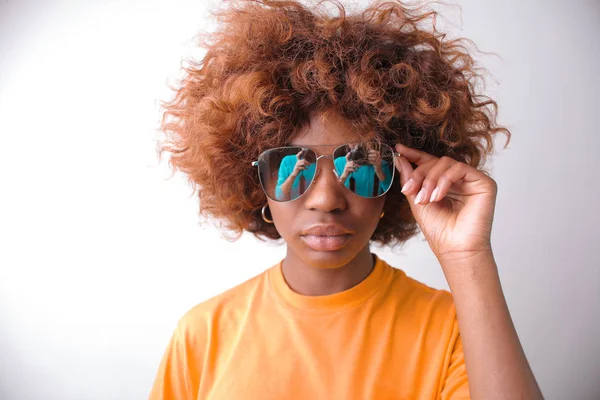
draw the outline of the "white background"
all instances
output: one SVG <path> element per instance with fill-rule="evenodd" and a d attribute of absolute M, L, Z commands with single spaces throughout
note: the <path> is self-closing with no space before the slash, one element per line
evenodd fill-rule
<path fill-rule="evenodd" d="M 194 305 L 261 272 L 282 258 L 285 247 L 263 244 L 249 235 L 234 243 L 227 242 L 215 228 L 198 226 L 197 202 L 182 176 L 171 178 L 166 162 L 158 163 L 154 147 L 159 119 L 159 99 L 167 99 L 183 58 L 200 54 L 193 41 L 195 34 L 207 24 L 207 5 L 202 1 L 4 1 L 0 3 L 0 399 L 5 400 L 46 399 L 146 399 L 168 339 L 179 317 Z M 482 50 L 500 55 L 479 57 L 492 75 L 487 92 L 500 103 L 500 121 L 513 131 L 510 147 L 502 151 L 503 137 L 490 166 L 500 188 L 492 240 L 506 297 L 525 351 L 547 399 L 600 399 L 600 252 L 598 203 L 600 134 L 597 121 L 600 111 L 600 1 L 462 1 L 462 23 L 458 8 L 448 10 L 448 31 L 473 39 Z M 386 261 L 433 287 L 447 288 L 439 266 L 421 235 L 396 252 L 374 248 Z"/>

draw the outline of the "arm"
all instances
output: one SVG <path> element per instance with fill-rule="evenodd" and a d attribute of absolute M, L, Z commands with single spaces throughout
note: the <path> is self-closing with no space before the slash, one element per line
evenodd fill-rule
<path fill-rule="evenodd" d="M 371 149 L 368 153 L 368 161 L 373 167 L 378 178 L 380 182 L 386 181 L 386 176 L 383 169 L 383 161 L 378 151 Z"/>
<path fill-rule="evenodd" d="M 276 195 L 278 199 L 289 199 L 291 190 L 296 179 L 301 172 L 307 168 L 309 164 L 308 161 L 299 159 L 294 154 L 286 157 L 282 160 L 279 171 L 276 189 Z"/>
<path fill-rule="evenodd" d="M 373 165 L 376 173 L 380 181 L 381 182 L 387 181 L 386 180 L 387 178 L 384 172 L 382 167 L 382 163 L 380 161 L 380 163 Z"/>
<path fill-rule="evenodd" d="M 298 175 L 298 173 L 296 173 L 292 172 L 279 187 L 282 197 L 279 197 L 283 199 L 288 199 L 290 196 L 290 192 L 293 184 L 295 180 Z"/>
<path fill-rule="evenodd" d="M 350 171 L 344 170 L 343 174 L 340 177 L 340 182 L 343 184 L 345 184 L 346 181 L 352 172 L 353 171 Z"/>
<path fill-rule="evenodd" d="M 380 168 L 381 172 L 383 175 L 383 180 L 381 177 L 377 172 L 380 181 L 379 188 L 380 192 L 384 192 L 391 185 L 392 175 L 390 172 L 390 169 L 383 166 L 383 160 L 380 164 Z"/>
<path fill-rule="evenodd" d="M 290 156 L 286 156 L 282 161 L 278 173 L 278 181 L 276 185 L 276 197 L 281 200 L 289 199 L 290 195 L 291 188 L 296 177 L 293 175 L 293 171 L 289 164 Z"/>
<path fill-rule="evenodd" d="M 453 296 L 464 353 L 471 395 L 475 399 L 542 399 L 542 394 L 527 361 L 511 319 L 501 286 L 491 244 L 491 233 L 498 185 L 489 175 L 474 167 L 448 157 L 439 158 L 431 154 L 398 143 L 395 150 L 402 154 L 396 158 L 396 166 L 400 173 L 402 192 L 407 198 L 413 214 L 432 250 L 439 261 Z"/>
<path fill-rule="evenodd" d="M 348 155 L 345 157 L 339 157 L 334 160 L 334 163 L 337 171 L 342 170 L 342 173 L 339 178 L 341 183 L 344 184 L 350 175 L 354 172 L 355 168 L 354 162 L 348 160 Z"/>
<path fill-rule="evenodd" d="M 446 275 L 455 304 L 469 382 L 470 394 L 473 399 L 544 399 L 522 348 L 512 321 L 502 290 L 495 261 L 491 252 L 477 253 L 469 257 L 452 260 L 443 260 L 442 265 L 444 271 L 457 271 Z"/>

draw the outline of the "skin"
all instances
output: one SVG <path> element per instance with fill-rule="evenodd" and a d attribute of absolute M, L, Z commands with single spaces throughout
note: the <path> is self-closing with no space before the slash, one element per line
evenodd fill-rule
<path fill-rule="evenodd" d="M 301 152 L 296 155 L 297 160 L 294 168 L 292 172 L 289 177 L 285 181 L 285 182 L 281 184 L 281 191 L 283 195 L 282 200 L 289 200 L 291 187 L 296 178 L 301 172 L 303 170 L 307 168 L 310 163 L 306 160 L 300 160 L 300 156 L 302 152 Z"/>
<path fill-rule="evenodd" d="M 376 228 L 382 211 L 385 198 L 366 199 L 352 193 L 339 182 L 334 172 L 333 159 L 323 158 L 318 161 L 317 175 L 309 190 L 301 197 L 290 202 L 282 203 L 268 199 L 270 211 L 275 225 L 287 245 L 287 252 L 282 267 L 284 276 L 289 286 L 296 292 L 306 295 L 326 295 L 346 290 L 354 286 L 368 276 L 373 267 L 373 259 L 369 247 L 369 240 Z M 342 117 L 334 116 L 322 119 L 315 115 L 311 119 L 310 124 L 291 140 L 289 144 L 310 147 L 317 151 L 317 157 L 323 154 L 331 155 L 334 149 L 341 144 L 357 141 L 360 137 Z M 317 251 L 309 247 L 300 237 L 313 224 L 334 223 L 339 224 L 353 232 L 351 239 L 344 248 L 334 251 Z"/>
<path fill-rule="evenodd" d="M 413 214 L 430 247 L 437 258 L 449 285 L 455 304 L 472 399 L 543 399 L 542 394 L 525 356 L 512 321 L 501 286 L 497 267 L 491 245 L 491 234 L 497 191 L 497 183 L 482 171 L 448 157 L 439 158 L 422 151 L 398 144 L 395 150 L 402 155 L 395 158 L 395 166 L 400 175 L 403 194 L 407 197 Z M 287 253 L 282 265 L 284 277 L 292 290 L 304 295 L 326 295 L 349 289 L 364 279 L 372 271 L 373 263 L 369 248 L 369 240 L 376 227 L 386 198 L 365 199 L 351 193 L 339 183 L 334 173 L 332 159 L 319 159 L 320 173 L 310 189 L 300 198 L 288 203 L 268 202 L 275 225 L 287 244 Z M 355 233 L 345 248 L 331 252 L 316 251 L 307 247 L 299 237 L 302 231 L 313 224 L 333 221 L 352 229 Z M 308 145 L 350 142 L 355 138 L 348 124 L 340 117 L 332 117 L 326 120 L 316 119 L 291 143 Z M 326 154 L 331 154 L 334 146 L 319 148 Z"/>
<path fill-rule="evenodd" d="M 368 161 L 374 168 L 375 172 L 380 180 L 380 181 L 384 181 L 386 177 L 381 165 L 381 159 L 378 152 L 374 150 L 368 150 Z M 343 184 L 350 175 L 361 167 L 357 164 L 355 162 L 350 160 L 350 153 L 346 156 L 346 160 L 347 159 L 343 173 L 340 177 L 340 180 Z"/>
<path fill-rule="evenodd" d="M 428 153 L 397 144 L 395 150 L 403 155 L 395 159 L 396 168 L 400 171 L 402 191 L 408 199 L 414 216 L 442 268 L 453 296 L 463 347 L 471 395 L 471 399 L 543 399 L 542 394 L 529 365 L 514 327 L 501 286 L 497 267 L 491 247 L 491 231 L 497 193 L 497 184 L 492 178 L 475 168 L 447 157 L 438 158 Z M 411 162 L 417 165 L 416 170 L 411 166 Z"/>

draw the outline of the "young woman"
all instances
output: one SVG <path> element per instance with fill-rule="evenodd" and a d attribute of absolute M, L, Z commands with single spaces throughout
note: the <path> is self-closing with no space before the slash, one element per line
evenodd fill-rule
<path fill-rule="evenodd" d="M 168 151 L 172 168 L 185 172 L 198 190 L 201 214 L 219 219 L 224 227 L 238 235 L 247 230 L 262 239 L 283 240 L 288 248 L 285 258 L 259 275 L 194 307 L 181 318 L 166 351 L 149 398 L 154 399 L 536 399 L 542 396 L 520 344 L 503 296 L 490 240 L 497 189 L 495 181 L 480 168 L 491 151 L 495 133 L 511 133 L 496 124 L 493 100 L 475 93 L 476 68 L 462 40 L 448 41 L 434 29 L 426 31 L 423 22 L 436 13 L 407 7 L 396 1 L 375 4 L 360 13 L 348 14 L 340 3 L 331 2 L 339 11 L 333 16 L 323 6 L 309 7 L 293 1 L 237 1 L 219 13 L 219 27 L 205 44 L 208 50 L 203 60 L 188 67 L 173 100 L 165 105 L 161 152 Z M 371 241 L 395 247 L 422 231 L 446 276 L 452 294 L 419 283 L 369 251 Z"/>

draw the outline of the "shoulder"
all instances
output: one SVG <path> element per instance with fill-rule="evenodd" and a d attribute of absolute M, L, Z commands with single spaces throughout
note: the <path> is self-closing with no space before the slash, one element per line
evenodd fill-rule
<path fill-rule="evenodd" d="M 253 297 L 264 290 L 267 270 L 219 294 L 197 304 L 187 311 L 179 320 L 178 329 L 182 332 L 198 334 L 214 329 L 223 323 L 230 323 L 238 319 L 244 314 Z"/>
<path fill-rule="evenodd" d="M 286 165 L 286 166 L 291 164 L 295 165 L 296 161 L 297 158 L 295 154 L 291 154 L 291 155 L 284 156 L 281 160 L 281 166 Z"/>
<path fill-rule="evenodd" d="M 445 349 L 452 346 L 453 338 L 456 334 L 457 318 L 453 298 L 448 290 L 434 288 L 407 275 L 403 270 L 392 267 L 393 275 L 392 281 L 386 293 L 384 309 L 390 311 L 398 325 L 406 337 L 412 337 L 417 338 L 433 348 L 440 346 Z"/>
<path fill-rule="evenodd" d="M 452 304 L 453 301 L 451 293 L 449 291 L 442 289 L 437 289 L 430 286 L 409 276 L 404 273 L 404 277 L 405 283 L 410 290 L 413 296 L 426 301 L 433 302 L 438 302 L 447 305 Z"/>
<path fill-rule="evenodd" d="M 453 319 L 455 315 L 454 301 L 451 293 L 447 290 L 434 288 L 409 276 L 402 270 L 395 267 L 391 267 L 393 272 L 392 290 L 396 295 L 400 306 L 410 308 L 415 312 L 423 314 L 435 314 L 444 319 Z"/>

